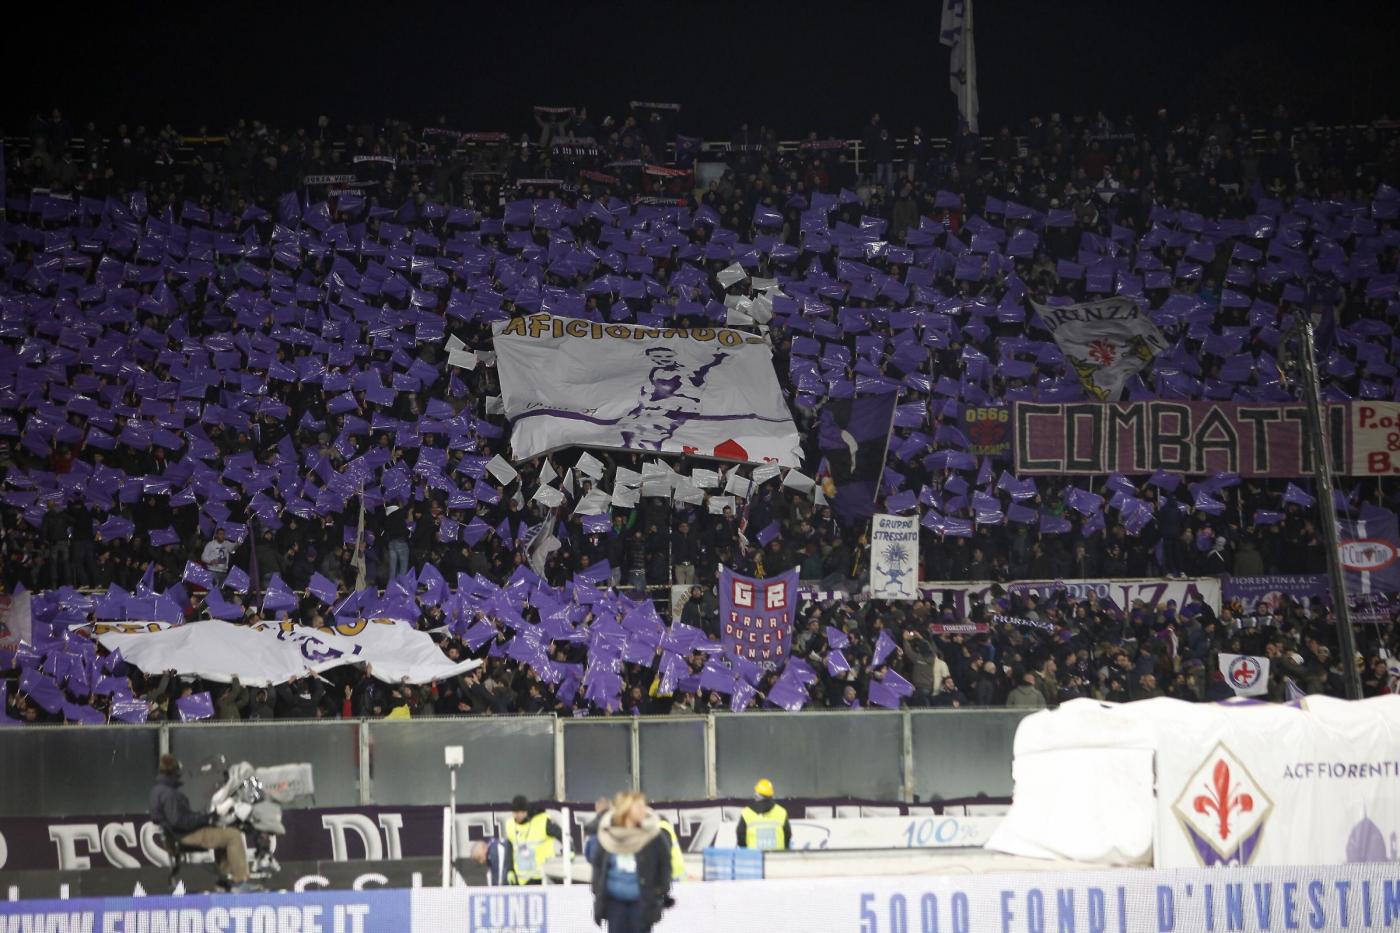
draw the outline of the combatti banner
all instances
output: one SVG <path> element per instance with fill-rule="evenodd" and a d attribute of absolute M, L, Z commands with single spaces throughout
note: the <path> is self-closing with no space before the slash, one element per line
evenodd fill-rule
<path fill-rule="evenodd" d="M 609 324 L 542 314 L 494 324 L 503 407 L 512 425 L 511 450 L 517 462 L 555 449 L 573 445 L 657 451 L 800 467 L 799 437 L 774 372 L 767 338 L 728 328 L 662 328 Z"/>

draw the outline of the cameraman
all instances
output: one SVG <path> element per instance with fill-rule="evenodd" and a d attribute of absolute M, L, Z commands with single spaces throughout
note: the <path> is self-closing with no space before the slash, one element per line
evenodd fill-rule
<path fill-rule="evenodd" d="M 181 845 L 218 851 L 217 867 L 221 875 L 231 878 L 233 892 L 259 890 L 248 883 L 248 862 L 243 836 L 237 828 L 211 826 L 211 814 L 195 814 L 181 789 L 181 764 L 172 754 L 163 754 L 160 759 L 158 779 L 149 797 L 149 814 L 169 839 Z M 171 857 L 176 859 L 177 853 L 171 852 Z"/>

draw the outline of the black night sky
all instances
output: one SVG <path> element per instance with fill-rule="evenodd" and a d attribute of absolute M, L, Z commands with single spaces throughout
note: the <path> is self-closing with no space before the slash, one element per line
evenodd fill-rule
<path fill-rule="evenodd" d="M 776 126 L 781 134 L 855 135 L 875 109 L 900 133 L 917 122 L 931 135 L 947 135 L 956 119 L 947 84 L 947 50 L 937 44 L 939 3 L 890 0 L 877 3 L 593 3 L 171 4 L 111 5 L 112 13 L 65 13 L 27 36 L 12 16 L 5 40 L 0 129 L 21 135 L 34 113 L 60 107 L 79 129 L 91 119 L 107 131 L 121 121 L 216 131 L 238 117 L 256 117 L 282 125 L 309 125 L 323 112 L 337 124 L 393 116 L 420 122 L 442 116 L 460 130 L 527 129 L 531 104 L 588 105 L 594 118 L 620 113 L 628 99 L 680 102 L 682 131 L 721 139 L 743 120 Z M 1400 114 L 1394 41 L 1400 5 L 1389 3 L 1079 2 L 976 0 L 976 37 L 984 134 L 1047 111 L 1146 115 L 1157 108 L 1210 111 L 1235 102 L 1259 118 L 1282 99 L 1299 121 L 1356 122 Z"/>

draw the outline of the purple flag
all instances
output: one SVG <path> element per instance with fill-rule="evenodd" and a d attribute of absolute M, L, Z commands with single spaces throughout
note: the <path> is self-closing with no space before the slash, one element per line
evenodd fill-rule
<path fill-rule="evenodd" d="M 826 656 L 825 663 L 828 671 L 833 677 L 850 672 L 850 667 L 849 663 L 840 649 L 832 649 Z"/>
<path fill-rule="evenodd" d="M 879 667 L 894 651 L 896 647 L 895 643 L 886 630 L 882 629 L 877 640 L 871 663 L 872 668 Z"/>
<path fill-rule="evenodd" d="M 704 690 L 709 690 L 728 695 L 733 692 L 736 678 L 734 672 L 717 658 L 711 658 L 706 660 L 704 667 L 700 675 L 699 689 Z"/>
<path fill-rule="evenodd" d="M 112 719 L 130 723 L 144 723 L 148 721 L 149 708 L 146 701 L 139 699 L 114 699 L 110 707 L 110 714 Z"/>
<path fill-rule="evenodd" d="M 242 568 L 235 566 L 231 567 L 224 581 L 224 585 L 239 594 L 246 594 L 249 588 L 251 582 L 248 574 Z"/>
<path fill-rule="evenodd" d="M 1356 519 L 1339 517 L 1340 545 L 1340 556 L 1346 578 L 1348 596 L 1400 592 L 1400 527 L 1395 513 L 1367 502 L 1362 507 Z"/>
<path fill-rule="evenodd" d="M 793 620 L 798 598 L 798 569 L 793 569 L 765 580 L 742 575 L 722 566 L 719 583 L 723 649 L 726 655 L 775 664 L 782 664 L 789 655 Z"/>
<path fill-rule="evenodd" d="M 213 573 L 201 564 L 191 561 L 187 561 L 182 578 L 185 582 L 191 583 L 207 590 L 215 589 L 215 579 Z"/>
<path fill-rule="evenodd" d="M 832 399 L 820 409 L 819 444 L 828 472 L 823 488 L 838 516 L 844 523 L 854 525 L 868 520 L 874 512 L 874 499 L 884 466 L 886 449 L 898 400 L 898 393 L 890 392 L 884 394 Z"/>
<path fill-rule="evenodd" d="M 194 721 L 213 718 L 214 712 L 211 694 L 206 691 L 177 699 L 176 704 L 179 716 L 182 722 Z"/>
<path fill-rule="evenodd" d="M 1286 504 L 1296 504 L 1305 509 L 1312 508 L 1316 501 L 1315 497 L 1309 494 L 1293 483 L 1289 482 L 1281 500 Z"/>
<path fill-rule="evenodd" d="M 881 681 L 872 678 L 869 682 L 868 686 L 867 701 L 874 706 L 879 706 L 891 709 L 898 709 L 900 705 L 900 696 L 894 689 Z"/>
<path fill-rule="evenodd" d="M 830 649 L 837 650 L 844 649 L 849 643 L 849 638 L 844 632 L 831 626 L 826 626 L 824 630 L 827 642 Z"/>
<path fill-rule="evenodd" d="M 789 711 L 796 711 L 802 709 L 809 702 L 810 698 L 805 687 L 795 679 L 785 675 L 774 683 L 768 694 L 769 703 Z"/>
<path fill-rule="evenodd" d="M 337 600 L 338 592 L 336 584 L 318 572 L 313 572 L 311 579 L 306 590 L 326 605 L 331 605 Z"/>
<path fill-rule="evenodd" d="M 23 671 L 18 689 L 26 694 L 50 714 L 58 714 L 63 707 L 65 697 L 54 681 L 37 669 L 30 668 Z"/>
<path fill-rule="evenodd" d="M 274 573 L 270 579 L 262 603 L 262 610 L 265 614 L 285 610 L 291 610 L 297 606 L 298 600 L 278 573 Z"/>

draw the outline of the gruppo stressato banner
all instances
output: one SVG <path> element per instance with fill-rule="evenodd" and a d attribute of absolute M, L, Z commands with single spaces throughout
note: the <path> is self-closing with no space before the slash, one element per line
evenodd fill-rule
<path fill-rule="evenodd" d="M 1081 402 L 1061 404 L 1018 402 L 1013 405 L 1015 471 L 1025 475 L 1059 474 L 1082 475 L 1117 473 L 1140 475 L 1160 470 L 1198 475 L 1224 471 L 1248 477 L 1290 477 L 1314 475 L 1312 452 L 1306 432 L 1306 406 L 1300 403 L 1251 404 L 1223 402 L 1154 400 L 1122 403 Z M 1327 417 L 1332 463 L 1339 472 L 1350 473 L 1348 406 L 1328 405 Z"/>
<path fill-rule="evenodd" d="M 778 930 L 799 933 L 982 933 L 1043 933 L 1062 929 L 1098 933 L 1202 933 L 1275 930 L 1375 931 L 1400 925 L 1400 864 L 1370 863 L 1338 866 L 1159 870 L 1143 869 L 867 877 L 800 878 L 682 884 L 671 889 L 675 902 L 656 929 L 665 933 L 771 933 Z M 219 933 L 572 933 L 592 929 L 592 895 L 587 884 L 523 889 L 461 888 L 239 895 L 0 902 L 0 930 L 93 931 L 120 933 L 159 929 Z"/>

